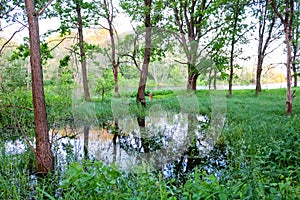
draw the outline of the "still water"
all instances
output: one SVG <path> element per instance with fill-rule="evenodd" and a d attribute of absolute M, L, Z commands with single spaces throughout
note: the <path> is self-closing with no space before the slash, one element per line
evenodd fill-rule
<path fill-rule="evenodd" d="M 220 176 L 221 171 L 218 169 L 226 167 L 226 151 L 221 149 L 215 145 L 217 141 L 213 141 L 216 137 L 209 134 L 211 128 L 212 120 L 206 116 L 182 113 L 173 113 L 161 112 L 163 113 L 145 117 L 144 121 L 145 126 L 141 126 L 138 122 L 137 118 L 131 117 L 126 117 L 120 118 L 106 124 L 102 127 L 90 126 L 68 126 L 63 129 L 51 129 L 49 134 L 52 141 L 52 147 L 55 157 L 55 163 L 56 169 L 63 171 L 70 162 L 79 161 L 83 159 L 99 160 L 109 165 L 116 165 L 122 170 L 129 172 L 136 172 L 142 169 L 153 170 L 159 170 L 167 177 L 175 176 L 179 173 L 185 173 L 200 165 L 210 173 L 214 173 Z M 13 142 L 7 141 L 5 145 L 6 153 L 11 154 L 20 154 L 26 150 L 26 146 L 20 139 Z"/>

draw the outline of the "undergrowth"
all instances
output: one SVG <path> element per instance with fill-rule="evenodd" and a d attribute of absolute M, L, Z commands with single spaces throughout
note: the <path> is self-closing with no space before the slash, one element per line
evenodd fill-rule
<path fill-rule="evenodd" d="M 3 139 L 1 143 L 0 170 L 0 199 L 7 199 L 152 199 L 299 199 L 300 193 L 300 97 L 295 98 L 293 104 L 293 116 L 285 116 L 285 89 L 276 90 L 265 90 L 258 97 L 254 97 L 254 92 L 249 90 L 234 91 L 233 97 L 226 99 L 227 110 L 225 124 L 222 135 L 227 153 L 227 165 L 220 177 L 199 167 L 188 174 L 185 182 L 178 183 L 176 178 L 167 179 L 159 172 L 144 171 L 139 173 L 131 173 L 120 170 L 113 166 L 108 166 L 98 161 L 83 160 L 79 162 L 74 162 L 67 166 L 67 170 L 62 172 L 56 172 L 43 179 L 38 180 L 30 174 L 34 167 L 34 156 L 29 150 L 19 154 L 7 154 L 5 150 L 5 143 Z M 131 106 L 135 100 L 129 94 L 121 103 L 130 108 L 116 110 L 112 110 L 112 102 L 108 99 L 102 104 L 101 100 L 95 99 L 93 105 L 97 119 L 97 123 L 103 123 L 107 120 L 113 120 L 113 112 L 117 111 L 134 115 L 138 110 Z M 68 119 L 72 120 L 72 104 L 68 98 L 54 95 L 48 95 L 48 110 L 51 122 L 57 122 Z M 148 102 L 149 107 L 159 105 L 166 111 L 178 113 L 180 108 L 176 94 L 166 91 L 153 93 L 153 101 Z M 196 91 L 200 114 L 210 115 L 212 108 L 208 91 Z M 5 113 L 1 112 L 1 131 L 13 129 L 9 124 L 15 124 L 10 116 L 15 110 L 7 108 Z M 19 110 L 22 122 L 30 124 L 31 118 L 30 111 Z M 29 101 L 30 97 L 17 97 L 12 105 L 17 105 L 17 100 L 24 102 L 24 107 L 30 107 Z M 9 136 L 7 134 L 3 137 L 7 140 Z M 115 97 L 116 105 L 120 105 Z M 17 137 L 12 134 L 12 139 Z M 24 114 L 27 118 L 23 119 Z"/>

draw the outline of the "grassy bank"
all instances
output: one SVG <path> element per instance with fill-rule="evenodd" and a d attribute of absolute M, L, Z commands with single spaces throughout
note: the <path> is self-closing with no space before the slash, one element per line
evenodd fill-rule
<path fill-rule="evenodd" d="M 61 199 L 299 199 L 300 191 L 300 96 L 294 99 L 293 115 L 288 117 L 285 114 L 285 89 L 280 89 L 263 91 L 259 97 L 255 97 L 253 91 L 247 90 L 234 91 L 233 97 L 223 102 L 227 106 L 226 119 L 221 138 L 226 150 L 227 166 L 220 177 L 208 173 L 201 166 L 188 176 L 184 183 L 180 183 L 175 179 L 166 179 L 159 173 L 142 172 L 135 174 L 126 173 L 115 168 L 104 165 L 97 161 L 86 161 L 82 163 L 75 162 L 68 167 L 67 171 L 54 173 L 42 181 L 38 181 L 29 176 L 35 161 L 32 154 L 29 150 L 19 155 L 6 155 L 4 149 L 4 141 L 0 142 L 1 150 L 0 161 L 1 165 L 0 174 L 0 199 L 41 199 L 46 198 Z M 70 99 L 54 95 L 48 95 L 48 110 L 51 121 L 57 123 L 72 116 L 72 103 Z M 178 93 L 173 91 L 156 91 L 154 95 L 153 101 L 149 103 L 149 107 L 157 105 L 169 112 L 180 112 L 181 108 L 179 104 Z M 113 118 L 113 113 L 111 109 L 111 101 L 108 97 L 102 106 L 101 99 L 95 99 L 95 112 L 100 123 Z M 209 115 L 213 107 L 209 91 L 196 91 L 196 97 L 199 108 L 198 112 L 204 115 Z M 136 110 L 133 105 L 134 97 L 129 94 L 124 98 L 129 106 L 131 114 L 135 114 Z M 29 123 L 27 118 L 23 123 Z M 4 122 L 9 123 L 9 119 Z M 26 98 L 22 99 L 27 102 Z"/>

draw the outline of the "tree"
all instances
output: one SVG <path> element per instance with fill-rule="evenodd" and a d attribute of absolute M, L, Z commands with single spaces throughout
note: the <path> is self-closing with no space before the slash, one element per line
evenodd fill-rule
<path fill-rule="evenodd" d="M 77 18 L 78 28 L 79 42 L 80 54 L 80 58 L 82 73 L 82 79 L 84 92 L 85 100 L 88 101 L 90 100 L 89 88 L 88 84 L 87 71 L 86 53 L 85 52 L 83 36 L 83 28 L 81 12 L 81 7 L 82 1 L 78 0 L 75 1 L 76 7 Z"/>
<path fill-rule="evenodd" d="M 287 0 L 283 3 L 282 1 L 270 0 L 273 9 L 276 14 L 279 18 L 284 27 L 285 38 L 287 53 L 286 69 L 287 71 L 287 81 L 286 102 L 286 114 L 291 116 L 292 112 L 292 103 L 291 82 L 291 50 L 292 34 L 294 14 L 294 0 Z M 279 8 L 283 8 L 280 6 L 284 6 L 284 10 Z"/>
<path fill-rule="evenodd" d="M 144 39 L 143 58 L 142 67 L 140 68 L 137 63 L 135 57 L 136 59 L 137 50 L 139 49 L 134 49 L 133 54 L 135 55 L 126 55 L 132 58 L 136 66 L 140 70 L 140 74 L 138 90 L 136 98 L 136 102 L 139 104 L 140 102 L 145 108 L 146 104 L 145 95 L 145 91 L 147 79 L 150 60 L 151 55 L 152 51 L 151 52 L 152 38 L 152 29 L 155 24 L 159 21 L 161 14 L 159 11 L 163 8 L 160 0 L 152 2 L 152 0 L 144 0 L 144 6 L 142 7 L 139 6 L 140 1 L 136 0 L 129 1 L 131 2 L 125 1 L 121 1 L 121 6 L 132 18 L 132 19 L 136 21 L 143 20 L 144 25 L 138 27 L 138 29 L 143 29 L 145 34 L 144 35 Z M 135 37 L 134 41 L 135 45 L 137 41 L 137 37 Z M 155 6 L 153 6 L 153 3 L 157 3 Z M 134 48 L 136 47 L 134 44 Z"/>
<path fill-rule="evenodd" d="M 97 26 L 99 17 L 94 13 L 97 13 L 97 8 L 93 2 L 85 2 L 82 0 L 74 0 L 66 2 L 61 0 L 57 0 L 54 6 L 54 10 L 51 16 L 59 17 L 61 25 L 58 31 L 60 32 L 61 36 L 71 34 L 72 29 L 77 29 L 78 33 L 78 43 L 74 45 L 72 51 L 77 52 L 79 47 L 79 53 L 82 75 L 82 81 L 84 92 L 84 96 L 86 101 L 90 101 L 90 95 L 88 82 L 87 61 L 86 62 L 87 57 L 87 53 L 89 46 L 84 40 L 83 31 L 84 28 L 93 24 Z"/>
<path fill-rule="evenodd" d="M 146 106 L 145 93 L 146 84 L 148 72 L 149 65 L 150 61 L 151 49 L 151 14 L 150 16 L 151 10 L 151 6 L 152 0 L 144 0 L 145 12 L 145 42 L 144 59 L 141 72 L 140 73 L 140 77 L 138 91 L 136 99 L 137 103 L 141 103 L 144 106 Z"/>
<path fill-rule="evenodd" d="M 107 29 L 109 32 L 110 38 L 111 54 L 110 59 L 112 66 L 114 77 L 114 90 L 115 94 L 119 94 L 118 81 L 118 71 L 119 65 L 120 63 L 119 58 L 120 57 L 116 58 L 116 47 L 115 34 L 116 32 L 113 25 L 113 21 L 115 17 L 115 13 L 116 11 L 114 6 L 112 0 L 103 0 L 102 6 L 104 10 L 104 14 L 102 15 L 106 20 L 108 24 L 108 29 L 106 26 L 105 29 Z"/>
<path fill-rule="evenodd" d="M 96 92 L 101 92 L 102 101 L 102 105 L 104 103 L 104 99 L 105 93 L 111 91 L 114 87 L 114 78 L 110 75 L 112 74 L 107 71 L 109 70 L 105 70 L 103 73 L 103 76 L 99 78 L 97 84 L 96 88 Z"/>
<path fill-rule="evenodd" d="M 258 0 L 257 3 L 257 8 L 255 5 L 254 10 L 254 12 L 258 19 L 258 51 L 256 76 L 256 87 L 255 92 L 257 97 L 260 91 L 261 93 L 261 76 L 263 68 L 263 63 L 264 59 L 268 53 L 267 52 L 269 45 L 277 39 L 278 39 L 281 34 L 280 32 L 275 33 L 277 32 L 274 31 L 280 27 L 276 27 L 276 22 L 277 18 L 276 15 L 272 9 L 270 5 L 268 0 Z"/>
<path fill-rule="evenodd" d="M 32 90 L 34 110 L 34 117 L 36 140 L 36 150 L 35 154 L 36 158 L 36 164 L 37 172 L 41 174 L 45 174 L 49 172 L 54 170 L 54 164 L 53 155 L 51 149 L 51 145 L 49 141 L 49 136 L 48 129 L 46 108 L 44 92 L 43 81 L 42 66 L 42 62 L 40 48 L 39 28 L 38 19 L 40 13 L 36 11 L 34 1 L 32 0 L 25 0 L 25 3 L 28 21 L 29 28 L 30 48 L 30 59 L 32 75 Z"/>
<path fill-rule="evenodd" d="M 223 2 L 201 0 L 201 1 L 196 0 L 182 1 L 174 1 L 174 0 L 168 3 L 173 12 L 169 19 L 168 28 L 179 33 L 179 37 L 177 37 L 178 40 L 183 49 L 186 58 L 186 62 L 178 61 L 179 63 L 187 65 L 188 69 L 188 79 L 187 88 L 191 90 L 196 90 L 196 83 L 202 69 L 199 68 L 199 61 L 202 57 L 206 57 L 208 55 L 203 55 L 211 43 L 217 38 L 219 34 L 218 29 L 223 25 L 220 22 L 220 18 L 212 18 L 214 13 L 217 17 L 218 10 Z"/>
<path fill-rule="evenodd" d="M 245 11 L 245 2 L 238 0 L 236 0 L 231 3 L 231 2 L 228 3 L 229 9 L 231 13 L 232 16 L 229 15 L 228 19 L 233 22 L 232 25 L 228 29 L 230 41 L 230 64 L 229 83 L 229 87 L 228 96 L 230 97 L 232 96 L 232 92 L 233 74 L 234 66 L 235 50 L 237 42 L 242 39 L 244 34 L 242 33 L 243 27 L 244 26 L 241 22 L 244 16 L 243 15 Z"/>
<path fill-rule="evenodd" d="M 297 87 L 298 78 L 299 74 L 298 71 L 299 59 L 297 59 L 300 55 L 299 56 L 300 40 L 300 21 L 298 20 L 294 20 L 293 26 L 292 37 L 292 54 L 293 52 L 292 59 L 292 65 L 294 81 L 294 87 Z M 299 2 L 295 2 L 295 19 L 299 19 L 300 17 L 300 4 Z"/>

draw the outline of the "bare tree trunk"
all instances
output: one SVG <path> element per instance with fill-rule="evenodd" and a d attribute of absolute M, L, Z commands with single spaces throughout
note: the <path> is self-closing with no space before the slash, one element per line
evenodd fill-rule
<path fill-rule="evenodd" d="M 113 63 L 113 67 L 114 81 L 114 90 L 115 94 L 119 95 L 118 79 L 118 63 L 117 65 L 114 61 Z"/>
<path fill-rule="evenodd" d="M 82 21 L 81 12 L 80 2 L 76 1 L 76 9 L 78 21 L 77 20 L 79 38 L 80 52 L 80 58 L 82 73 L 83 88 L 84 90 L 85 100 L 88 101 L 90 100 L 89 88 L 88 86 L 87 71 L 86 56 L 84 48 L 83 31 Z"/>
<path fill-rule="evenodd" d="M 25 0 L 25 3 L 28 21 L 29 27 L 30 49 L 30 61 L 31 65 L 32 85 L 32 89 L 34 112 L 34 117 L 36 140 L 36 153 L 35 151 L 36 159 L 36 166 L 38 174 L 46 174 L 54 169 L 53 155 L 51 149 L 51 145 L 49 139 L 47 116 L 46 109 L 44 91 L 43 83 L 42 64 L 40 49 L 39 27 L 38 20 L 38 13 L 35 9 L 34 0 Z"/>
<path fill-rule="evenodd" d="M 188 64 L 188 78 L 187 89 L 190 90 L 195 91 L 197 86 L 197 79 L 199 75 L 200 74 L 193 72 L 196 71 L 192 69 L 192 64 Z"/>
<path fill-rule="evenodd" d="M 27 65 L 26 63 L 27 71 L 27 78 L 28 76 L 26 83 L 26 87 L 28 91 L 30 88 L 30 81 L 29 77 L 31 76 L 30 61 L 29 61 Z"/>
<path fill-rule="evenodd" d="M 298 74 L 296 65 L 295 60 L 294 58 L 293 60 L 292 67 L 293 71 L 294 83 L 294 87 L 297 87 L 298 83 L 297 85 L 298 79 Z"/>
<path fill-rule="evenodd" d="M 213 79 L 214 81 L 213 82 L 214 90 L 218 89 L 217 88 L 217 71 L 218 70 L 214 69 L 214 74 Z"/>
<path fill-rule="evenodd" d="M 212 76 L 212 68 L 209 72 L 208 85 L 209 90 L 211 90 Z"/>
<path fill-rule="evenodd" d="M 292 28 L 292 24 L 285 24 L 285 30 L 287 53 L 287 62 L 286 66 L 287 70 L 287 82 L 286 105 L 286 113 L 287 115 L 291 115 L 292 113 L 292 101 L 291 84 L 291 79 L 292 81 L 291 72 L 291 36 L 290 31 Z"/>
<path fill-rule="evenodd" d="M 229 82 L 229 86 L 228 97 L 232 97 L 232 92 L 233 78 L 233 67 L 231 64 L 230 69 Z"/>
<path fill-rule="evenodd" d="M 261 93 L 262 88 L 261 90 L 261 81 L 262 65 L 263 61 L 260 54 L 259 56 L 258 54 L 258 62 L 257 66 L 256 79 L 256 95 L 257 97 L 260 91 Z"/>
<path fill-rule="evenodd" d="M 145 44 L 144 59 L 142 69 L 140 73 L 140 77 L 139 84 L 138 92 L 136 100 L 137 103 L 141 103 L 144 106 L 146 106 L 145 93 L 146 84 L 148 72 L 149 65 L 150 61 L 151 49 L 151 18 L 150 14 L 151 6 L 151 0 L 146 0 L 144 1 L 145 7 L 149 8 L 149 9 L 145 15 L 145 25 L 146 31 L 145 40 Z"/>
<path fill-rule="evenodd" d="M 233 72 L 234 64 L 233 66 L 234 58 L 234 54 L 236 39 L 235 40 L 237 26 L 239 13 L 238 9 L 239 3 L 239 1 L 237 1 L 234 10 L 234 19 L 233 30 L 231 38 L 231 43 L 230 60 L 230 66 L 229 83 L 229 87 L 228 96 L 231 97 L 232 97 L 232 92 L 233 76 Z"/>

